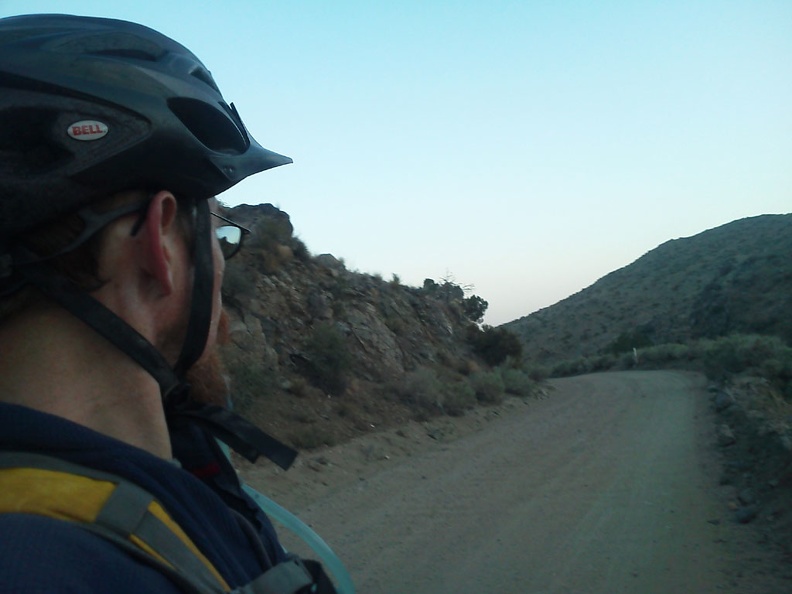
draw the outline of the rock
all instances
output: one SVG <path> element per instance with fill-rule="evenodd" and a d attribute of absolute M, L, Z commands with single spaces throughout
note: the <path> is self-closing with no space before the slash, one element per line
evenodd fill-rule
<path fill-rule="evenodd" d="M 331 297 L 323 292 L 316 290 L 312 290 L 307 297 L 307 309 L 312 318 L 322 320 L 330 320 L 333 316 L 331 304 L 332 302 Z"/>
<path fill-rule="evenodd" d="M 737 497 L 739 501 L 742 505 L 747 506 L 752 505 L 756 503 L 756 496 L 753 490 L 748 488 L 742 490 L 738 493 Z"/>
<path fill-rule="evenodd" d="M 736 443 L 736 438 L 733 431 L 730 426 L 726 424 L 723 424 L 718 427 L 717 432 L 717 441 L 719 446 L 723 447 L 727 447 L 732 445 Z"/>
<path fill-rule="evenodd" d="M 759 509 L 756 505 L 748 505 L 740 508 L 736 510 L 735 514 L 735 518 L 739 523 L 744 524 L 750 523 L 752 521 L 757 517 Z"/>
<path fill-rule="evenodd" d="M 345 266 L 344 263 L 331 254 L 326 253 L 318 255 L 315 259 L 318 264 L 325 267 L 338 272 L 345 270 Z"/>
<path fill-rule="evenodd" d="M 735 404 L 735 400 L 732 394 L 724 390 L 720 390 L 716 392 L 714 399 L 714 407 L 717 412 L 722 412 L 726 410 Z"/>

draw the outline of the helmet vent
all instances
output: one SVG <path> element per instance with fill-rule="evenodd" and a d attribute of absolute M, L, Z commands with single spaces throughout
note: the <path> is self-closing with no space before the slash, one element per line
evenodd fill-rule
<path fill-rule="evenodd" d="M 70 157 L 72 154 L 52 140 L 52 131 L 57 115 L 54 111 L 29 108 L 7 109 L 0 113 L 0 172 L 12 173 L 16 175 L 34 174 L 47 171 Z"/>
<path fill-rule="evenodd" d="M 168 105 L 172 111 L 198 140 L 212 151 L 231 154 L 240 154 L 245 152 L 250 144 L 247 137 L 234 123 L 231 119 L 214 107 L 202 101 L 190 98 L 176 97 L 168 100 Z"/>
<path fill-rule="evenodd" d="M 197 68 L 189 74 L 191 75 L 207 85 L 219 93 L 220 91 L 213 79 L 209 71 L 204 68 Z"/>

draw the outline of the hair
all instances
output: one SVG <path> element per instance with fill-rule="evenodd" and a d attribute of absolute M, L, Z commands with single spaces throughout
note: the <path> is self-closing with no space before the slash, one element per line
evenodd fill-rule
<path fill-rule="evenodd" d="M 72 250 L 48 261 L 48 265 L 58 274 L 74 282 L 79 289 L 86 292 L 92 292 L 102 287 L 108 280 L 99 276 L 99 260 L 107 226 L 101 229 L 84 243 Z M 84 222 L 77 213 L 71 213 L 59 219 L 44 224 L 29 232 L 22 241 L 23 245 L 35 253 L 43 257 L 56 253 L 76 239 L 84 228 Z M 46 300 L 44 296 L 36 287 L 24 285 L 12 294 L 0 299 L 0 324 L 27 307 L 40 304 Z M 149 193 L 142 190 L 133 190 L 119 193 L 95 203 L 92 208 L 97 212 L 105 212 L 127 204 L 144 201 Z M 177 201 L 179 206 L 178 223 L 190 242 L 193 227 L 194 201 L 181 199 Z"/>

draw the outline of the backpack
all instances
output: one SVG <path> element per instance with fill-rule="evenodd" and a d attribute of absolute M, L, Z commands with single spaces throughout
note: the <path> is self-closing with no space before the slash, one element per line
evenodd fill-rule
<path fill-rule="evenodd" d="M 187 592 L 195 594 L 262 594 L 335 593 L 334 587 L 318 563 L 293 557 L 276 565 L 245 586 L 232 590 L 217 570 L 154 497 L 136 484 L 109 473 L 98 471 L 45 455 L 17 452 L 0 452 L 0 513 L 20 513 L 40 515 L 70 522 L 106 539 L 136 558 L 165 573 Z"/>

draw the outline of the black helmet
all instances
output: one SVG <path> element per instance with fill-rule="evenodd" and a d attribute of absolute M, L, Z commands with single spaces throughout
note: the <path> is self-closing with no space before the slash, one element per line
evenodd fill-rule
<path fill-rule="evenodd" d="M 9 295 L 29 283 L 77 316 L 146 369 L 159 383 L 164 396 L 185 392 L 184 374 L 204 351 L 212 313 L 213 263 L 209 199 L 254 173 L 291 162 L 289 158 L 264 149 L 249 136 L 234 107 L 227 105 L 207 69 L 190 50 L 146 26 L 118 20 L 64 15 L 29 15 L 0 19 L 0 266 L 1 296 Z M 69 213 L 79 213 L 85 222 L 86 205 L 124 190 L 169 190 L 178 197 L 195 200 L 192 299 L 184 346 L 176 364 L 172 366 L 156 348 L 123 320 L 17 241 L 23 232 Z"/>
<path fill-rule="evenodd" d="M 75 210 L 96 199 L 127 189 L 167 190 L 192 198 L 207 198 L 220 193 L 252 174 L 291 162 L 289 158 L 262 148 L 247 132 L 235 108 L 225 102 L 209 71 L 192 52 L 173 40 L 143 25 L 118 20 L 64 15 L 29 15 L 0 19 L 0 244 L 39 224 Z"/>

